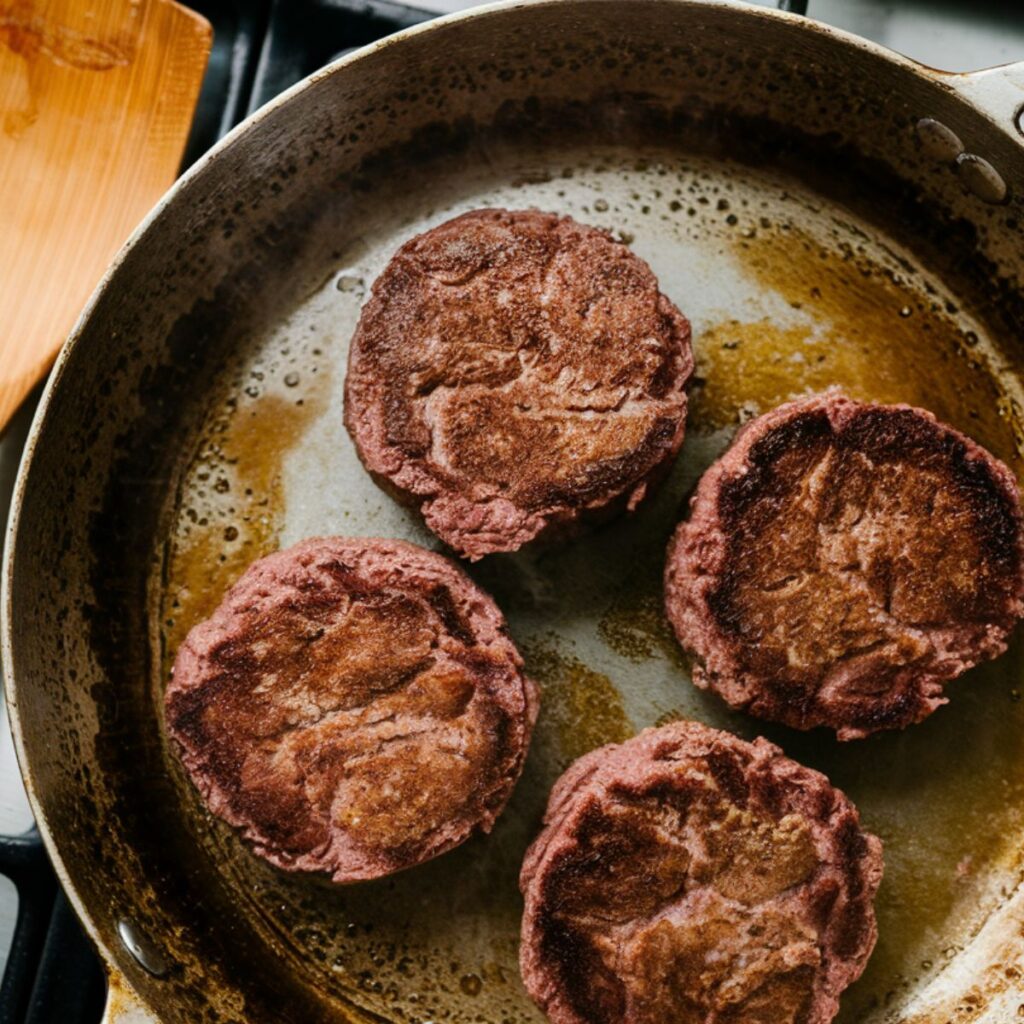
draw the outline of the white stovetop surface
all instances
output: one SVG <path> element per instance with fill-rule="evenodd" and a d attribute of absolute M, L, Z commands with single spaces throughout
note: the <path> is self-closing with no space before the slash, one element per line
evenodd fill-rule
<path fill-rule="evenodd" d="M 861 0 L 809 0 L 809 12 L 818 19 L 875 40 L 931 66 L 953 71 L 971 70 L 1024 59 L 1024 17 L 1013 2 L 998 4 L 983 0 Z M 17 834 L 31 827 L 32 818 L 21 782 L 6 719 L 6 708 L 0 707 L 0 833 Z M 0 441 L 0 522 L 5 521 L 14 478 L 31 415 L 30 407 L 22 410 Z M 5 963 L 13 932 L 17 901 L 13 883 L 0 875 L 0 975 Z M 439 12 L 460 10 L 474 5 L 473 0 L 409 0 L 413 5 Z M 777 6 L 770 0 L 756 0 L 762 6 Z"/>

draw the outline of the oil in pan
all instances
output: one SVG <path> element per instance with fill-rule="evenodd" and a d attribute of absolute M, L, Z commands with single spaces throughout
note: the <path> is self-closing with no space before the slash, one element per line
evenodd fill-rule
<path fill-rule="evenodd" d="M 386 497 L 364 473 L 342 424 L 341 399 L 348 343 L 369 285 L 401 241 L 461 211 L 486 205 L 553 210 L 611 230 L 651 264 L 665 293 L 692 319 L 697 366 L 686 444 L 670 479 L 641 511 L 560 548 L 489 557 L 469 571 L 496 597 L 543 693 L 543 709 L 524 777 L 494 832 L 413 871 L 351 888 L 279 873 L 249 853 L 231 830 L 213 821 L 197 832 L 210 864 L 231 887 L 251 940 L 271 944 L 332 1004 L 392 1020 L 515 1023 L 542 1019 L 520 985 L 517 963 L 520 904 L 517 876 L 523 852 L 537 829 L 551 783 L 575 756 L 673 717 L 697 718 L 749 738 L 762 732 L 800 761 L 823 771 L 858 804 L 865 825 L 886 842 L 886 874 L 878 900 L 880 940 L 864 977 L 844 995 L 840 1022 L 882 1021 L 957 954 L 1023 870 L 1012 840 L 1024 827 L 1024 704 L 1020 700 L 1021 647 L 950 686 L 951 705 L 912 729 L 851 744 L 756 723 L 694 688 L 661 611 L 660 582 L 666 541 L 696 480 L 744 420 L 796 395 L 839 383 L 855 398 L 922 405 L 987 446 L 1022 476 L 1019 386 L 974 310 L 980 306 L 961 281 L 943 281 L 894 240 L 788 180 L 723 161 L 649 152 L 644 161 L 621 149 L 534 153 L 495 145 L 485 157 L 451 157 L 414 198 L 381 187 L 350 214 L 340 253 L 330 216 L 310 245 L 319 246 L 323 285 L 267 332 L 248 338 L 223 379 L 169 511 L 159 587 L 162 659 L 153 690 L 156 703 L 179 641 L 252 559 L 304 537 L 331 533 L 399 537 L 435 545 L 416 518 Z M 205 813 L 171 757 L 182 800 L 201 818 Z"/>

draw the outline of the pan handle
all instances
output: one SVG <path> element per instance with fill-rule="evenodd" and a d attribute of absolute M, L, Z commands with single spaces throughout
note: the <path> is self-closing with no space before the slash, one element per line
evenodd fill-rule
<path fill-rule="evenodd" d="M 111 967 L 108 972 L 108 987 L 107 998 L 101 1024 L 159 1024 L 157 1018 L 147 1009 L 123 976 Z"/>
<path fill-rule="evenodd" d="M 936 77 L 989 116 L 993 120 L 1004 126 L 1015 126 L 1018 133 L 1024 136 L 1024 61 L 983 70 L 963 73 L 933 72 Z"/>

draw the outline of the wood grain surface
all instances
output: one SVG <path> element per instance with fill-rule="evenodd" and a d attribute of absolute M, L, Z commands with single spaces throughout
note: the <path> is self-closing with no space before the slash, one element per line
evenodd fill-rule
<path fill-rule="evenodd" d="M 4 426 L 34 383 L 44 375 L 118 248 L 177 175 L 211 45 L 211 28 L 204 18 L 167 0 L 0 0 L 0 429 Z"/>

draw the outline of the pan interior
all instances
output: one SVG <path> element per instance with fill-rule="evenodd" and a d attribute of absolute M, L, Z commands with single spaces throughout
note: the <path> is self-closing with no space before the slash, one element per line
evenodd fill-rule
<path fill-rule="evenodd" d="M 1020 647 L 949 686 L 950 705 L 908 731 L 841 745 L 826 733 L 801 734 L 747 719 L 693 688 L 661 611 L 660 581 L 665 543 L 696 480 L 743 420 L 795 395 L 840 383 L 855 398 L 918 403 L 972 436 L 1021 472 L 1019 386 L 969 289 L 953 278 L 940 279 L 926 249 L 913 249 L 791 179 L 722 159 L 657 148 L 525 148 L 490 144 L 485 150 L 437 160 L 403 188 L 377 187 L 342 222 L 327 209 L 307 242 L 321 283 L 264 330 L 245 337 L 227 370 L 209 388 L 204 417 L 184 458 L 156 550 L 150 588 L 157 655 L 150 696 L 156 717 L 174 652 L 188 629 L 217 606 L 224 591 L 253 558 L 307 536 L 333 534 L 399 537 L 437 547 L 416 519 L 377 489 L 360 465 L 340 418 L 348 342 L 371 283 L 401 241 L 461 211 L 487 205 L 559 211 L 614 232 L 651 264 L 666 292 L 693 321 L 697 369 L 685 447 L 668 482 L 641 511 L 560 548 L 489 558 L 468 570 L 497 600 L 544 696 L 526 772 L 496 830 L 425 866 L 382 881 L 339 889 L 318 878 L 282 874 L 253 856 L 234 832 L 206 814 L 170 751 L 164 750 L 185 825 L 181 846 L 202 848 L 192 862 L 201 879 L 230 891 L 240 948 L 259 943 L 295 967 L 310 995 L 305 1020 L 334 1013 L 411 1021 L 539 1021 L 518 976 L 519 866 L 557 774 L 586 750 L 676 717 L 695 718 L 750 738 L 762 733 L 845 790 L 886 845 L 886 875 L 878 900 L 880 941 L 863 978 L 844 996 L 841 1022 L 882 1021 L 965 946 L 1022 871 L 1017 837 L 1024 826 L 1024 719 Z"/>

